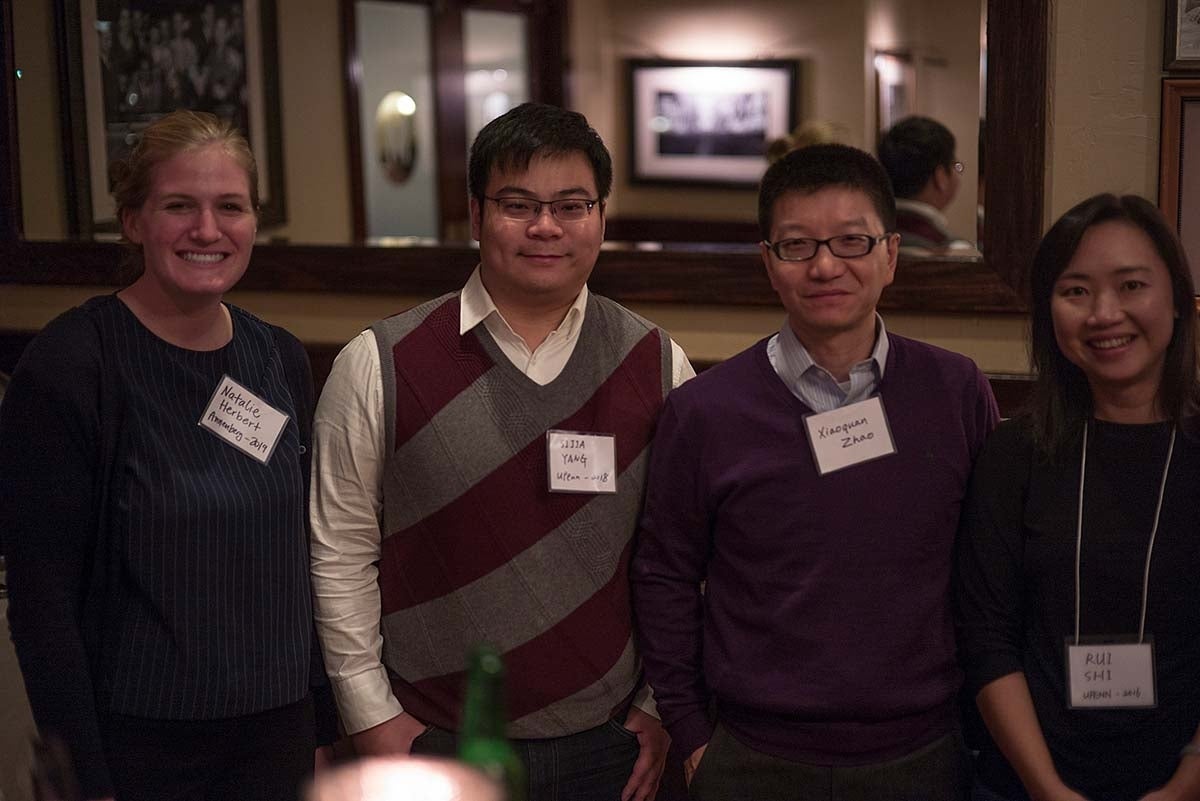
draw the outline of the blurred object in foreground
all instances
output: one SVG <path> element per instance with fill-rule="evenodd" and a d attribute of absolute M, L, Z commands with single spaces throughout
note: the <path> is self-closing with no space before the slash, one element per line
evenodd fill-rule
<path fill-rule="evenodd" d="M 482 645 L 473 650 L 469 658 L 467 686 L 459 745 L 459 757 L 461 761 L 478 769 L 504 786 L 507 801 L 524 801 L 527 797 L 527 782 L 525 768 L 506 736 L 506 716 L 504 698 L 504 670 L 501 658 L 492 646 Z"/>
<path fill-rule="evenodd" d="M 306 801 L 504 801 L 504 795 L 498 784 L 474 769 L 450 760 L 424 757 L 394 757 L 362 760 L 319 774 L 306 795 Z"/>

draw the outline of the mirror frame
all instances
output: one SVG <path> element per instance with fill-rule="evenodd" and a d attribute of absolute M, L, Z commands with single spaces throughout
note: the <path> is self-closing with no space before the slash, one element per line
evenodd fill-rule
<path fill-rule="evenodd" d="M 905 259 L 881 301 L 881 309 L 921 312 L 991 313 L 1024 311 L 1023 291 L 1029 262 L 1043 226 L 1049 0 L 987 0 L 986 161 L 989 166 L 985 192 L 985 258 Z M 363 293 L 432 296 L 459 288 L 477 262 L 477 249 L 468 245 L 393 247 L 260 244 L 255 247 L 251 268 L 237 288 L 246 290 Z M 650 250 L 631 243 L 608 243 L 588 284 L 596 291 L 622 302 L 657 302 L 691 304 L 777 306 L 779 302 L 766 277 L 756 246 L 670 246 Z M 121 246 L 109 242 L 33 242 L 22 239 L 11 6 L 0 2 L 0 48 L 5 74 L 0 86 L 5 115 L 0 138 L 0 218 L 0 283 L 120 286 Z"/>

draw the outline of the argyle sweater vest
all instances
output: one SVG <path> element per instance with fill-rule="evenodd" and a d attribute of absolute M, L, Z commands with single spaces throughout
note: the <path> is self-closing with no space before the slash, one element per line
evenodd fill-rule
<path fill-rule="evenodd" d="M 378 323 L 372 328 L 379 345 L 388 449 L 383 479 L 383 538 L 379 568 L 384 660 L 399 702 L 419 720 L 455 730 L 461 714 L 467 653 L 474 644 L 488 641 L 502 652 L 507 670 L 507 702 L 511 737 L 552 737 L 575 733 L 606 722 L 626 704 L 641 680 L 632 634 L 628 571 L 632 537 L 640 511 L 653 426 L 671 382 L 671 342 L 663 331 L 611 301 L 591 294 L 577 345 L 559 377 L 542 387 L 511 364 L 482 325 L 459 335 L 459 296 L 455 292 Z M 550 493 L 546 433 L 550 429 L 614 434 L 617 475 L 616 494 Z"/>

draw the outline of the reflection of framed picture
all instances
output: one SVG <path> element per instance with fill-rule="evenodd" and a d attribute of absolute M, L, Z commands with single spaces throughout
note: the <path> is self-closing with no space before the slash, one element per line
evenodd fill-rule
<path fill-rule="evenodd" d="M 1194 281 L 1200 287 L 1200 79 L 1168 79 L 1163 80 L 1160 149 L 1159 206 L 1167 220 L 1173 224 L 1187 253 L 1191 255 L 1190 264 Z"/>
<path fill-rule="evenodd" d="M 55 0 L 58 6 L 60 62 L 66 85 L 60 86 L 71 233 L 83 236 L 118 230 L 108 177 L 109 164 L 126 154 L 142 128 L 178 107 L 206 111 L 234 121 L 247 136 L 258 164 L 262 224 L 271 225 L 285 221 L 284 189 L 277 70 L 275 0 Z"/>
<path fill-rule="evenodd" d="M 915 110 L 916 98 L 916 71 L 911 54 L 907 52 L 877 51 L 873 59 L 876 81 L 876 109 L 878 125 L 878 132 L 880 136 L 900 120 L 913 114 Z"/>
<path fill-rule="evenodd" d="M 1200 70 L 1200 0 L 1165 0 L 1164 70 Z"/>
<path fill-rule="evenodd" d="M 789 133 L 797 119 L 796 96 L 798 61 L 711 62 L 693 61 L 633 60 L 628 63 L 628 115 L 630 130 L 631 180 L 635 183 L 677 183 L 748 187 L 756 186 L 766 167 L 765 149 L 771 140 Z"/>

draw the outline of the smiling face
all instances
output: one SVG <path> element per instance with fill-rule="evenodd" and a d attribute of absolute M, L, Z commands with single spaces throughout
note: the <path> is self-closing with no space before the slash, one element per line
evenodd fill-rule
<path fill-rule="evenodd" d="M 141 207 L 126 212 L 121 219 L 126 239 L 141 247 L 145 270 L 134 286 L 172 299 L 178 305 L 193 305 L 197 302 L 217 302 L 243 275 L 248 265 L 256 229 L 256 218 L 251 199 L 248 174 L 229 153 L 217 144 L 183 152 L 155 167 L 149 194 Z"/>
<path fill-rule="evenodd" d="M 846 336 L 874 342 L 874 314 L 882 291 L 894 278 L 898 249 L 897 237 L 891 235 L 863 257 L 838 258 L 823 244 L 811 260 L 796 262 L 783 261 L 763 244 L 762 255 L 772 285 L 787 311 L 790 327 L 809 350 Z M 771 242 L 794 238 L 824 239 L 845 234 L 883 235 L 884 227 L 869 196 L 861 191 L 839 186 L 831 186 L 811 193 L 786 192 L 775 201 L 771 227 Z"/>
<path fill-rule="evenodd" d="M 596 262 L 604 232 L 603 204 L 597 204 L 585 219 L 572 222 L 561 222 L 553 217 L 548 206 L 543 206 L 535 220 L 524 222 L 505 218 L 495 202 L 472 197 L 471 202 L 472 235 L 480 244 L 481 279 L 502 313 L 507 308 L 550 308 L 569 305 L 584 286 Z M 502 171 L 494 168 L 483 193 L 488 197 L 523 197 L 547 201 L 572 198 L 594 200 L 597 196 L 595 177 L 590 163 L 581 151 L 561 155 L 533 157 L 525 171 Z"/>
<path fill-rule="evenodd" d="M 1173 334 L 1177 311 L 1174 305 L 1170 273 L 1149 237 L 1138 227 L 1122 220 L 1097 224 L 1086 230 L 1073 257 L 1053 286 L 1051 313 L 1056 342 L 1065 357 L 1083 371 L 1091 388 L 1097 416 L 1113 420 L 1112 408 L 1130 408 L 1134 403 L 1151 409 L 1161 383 L 1166 353 Z"/>

